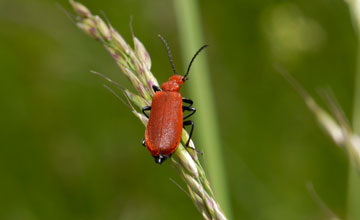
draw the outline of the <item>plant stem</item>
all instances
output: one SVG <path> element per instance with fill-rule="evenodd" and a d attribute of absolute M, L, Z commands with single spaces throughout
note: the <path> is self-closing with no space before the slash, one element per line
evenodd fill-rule
<path fill-rule="evenodd" d="M 360 4 L 360 0 L 348 0 L 349 8 L 350 6 L 350 11 L 352 16 L 353 26 L 357 35 L 358 42 L 357 51 L 357 56 L 356 63 L 357 67 L 355 76 L 354 99 L 353 119 L 354 133 L 360 135 L 360 13 L 358 5 Z M 360 219 L 360 176 L 358 171 L 350 159 L 349 169 L 348 192 L 348 219 Z"/>
<path fill-rule="evenodd" d="M 350 159 L 349 169 L 348 192 L 348 219 L 360 219 L 360 176 L 358 171 Z M 357 63 L 357 68 L 355 78 L 355 88 L 354 101 L 353 118 L 354 134 L 360 134 L 360 59 L 360 46 L 358 46 Z M 360 42 L 360 38 L 358 35 L 358 45 Z"/>
<path fill-rule="evenodd" d="M 348 214 L 348 219 L 350 220 L 355 219 L 359 219 L 360 213 L 360 208 L 359 210 L 360 204 L 360 187 L 359 189 L 360 184 L 360 180 L 358 172 L 355 167 L 351 163 L 349 166 L 349 171 L 348 190 Z"/>
<path fill-rule="evenodd" d="M 216 117 L 214 99 L 213 93 L 211 87 L 209 71 L 204 52 L 204 54 L 199 55 L 192 69 L 190 75 L 191 80 L 188 82 L 192 98 L 196 101 L 196 105 L 199 113 L 196 117 L 197 125 L 196 134 L 199 140 L 200 145 L 203 147 L 205 157 L 208 162 L 206 165 L 208 169 L 211 182 L 216 198 L 227 215 L 229 219 L 232 219 L 225 172 L 222 153 L 220 146 L 219 130 Z M 188 63 L 194 54 L 204 43 L 201 30 L 199 9 L 196 0 L 174 0 L 175 11 L 179 30 L 184 63 Z"/>

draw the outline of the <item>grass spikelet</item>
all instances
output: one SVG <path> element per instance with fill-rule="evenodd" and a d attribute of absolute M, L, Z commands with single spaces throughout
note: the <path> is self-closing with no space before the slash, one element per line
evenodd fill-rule
<path fill-rule="evenodd" d="M 303 87 L 287 72 L 284 69 L 277 67 L 277 69 L 284 77 L 297 91 L 304 100 L 306 104 L 310 110 L 314 115 L 320 125 L 336 144 L 340 147 L 344 148 L 348 152 L 349 158 L 360 174 L 360 138 L 352 129 L 342 110 L 339 106 L 335 98 L 330 90 L 322 91 L 321 93 L 330 109 L 331 113 L 329 113 L 319 105 L 315 101 Z"/>

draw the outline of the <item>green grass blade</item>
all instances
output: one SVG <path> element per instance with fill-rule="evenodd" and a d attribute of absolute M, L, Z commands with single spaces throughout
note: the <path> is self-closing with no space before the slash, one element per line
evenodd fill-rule
<path fill-rule="evenodd" d="M 203 150 L 207 162 L 206 165 L 208 169 L 211 182 L 216 197 L 229 219 L 233 219 L 231 216 L 231 211 L 224 165 L 220 142 L 213 92 L 210 82 L 210 78 L 208 66 L 206 60 L 206 53 L 200 54 L 191 68 L 189 76 L 190 79 L 187 83 L 191 94 L 191 98 L 195 100 L 198 111 L 196 118 L 197 125 L 196 128 L 196 135 Z M 194 54 L 204 43 L 201 30 L 199 10 L 196 0 L 174 0 L 175 11 L 182 45 L 183 58 L 185 64 L 189 63 L 190 59 Z"/>
<path fill-rule="evenodd" d="M 360 176 L 358 170 L 350 160 L 349 168 L 348 197 L 348 219 L 360 219 Z M 354 133 L 360 135 L 360 59 L 360 48 L 358 49 L 357 70 L 355 78 L 355 89 L 354 100 L 353 119 Z M 360 36 L 358 35 L 359 40 L 358 41 L 360 44 Z"/>
<path fill-rule="evenodd" d="M 358 171 L 350 160 L 349 168 L 348 191 L 348 210 L 347 214 L 349 219 L 360 219 L 360 176 Z M 354 100 L 353 119 L 354 133 L 360 135 L 360 59 L 360 46 L 358 46 L 357 57 L 357 68 L 355 76 L 355 87 Z M 352 16 L 352 20 L 355 31 L 357 35 L 359 45 L 360 41 L 360 11 L 358 5 L 360 2 L 359 0 L 348 0 L 347 2 L 349 6 L 350 12 Z"/>

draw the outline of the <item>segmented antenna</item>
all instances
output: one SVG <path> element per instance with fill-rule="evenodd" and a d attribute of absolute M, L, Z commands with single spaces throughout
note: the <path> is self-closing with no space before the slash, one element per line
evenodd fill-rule
<path fill-rule="evenodd" d="M 188 79 L 187 76 L 189 73 L 190 68 L 197 55 L 205 48 L 209 45 L 203 45 L 195 54 L 190 62 L 190 63 L 187 70 L 186 74 L 184 76 L 184 80 L 187 80 Z"/>
<path fill-rule="evenodd" d="M 164 45 L 166 48 L 168 54 L 169 60 L 173 70 L 174 74 L 174 75 L 178 75 L 177 74 L 172 58 L 171 52 L 169 48 L 167 43 L 163 37 L 159 34 L 158 36 L 162 41 Z"/>

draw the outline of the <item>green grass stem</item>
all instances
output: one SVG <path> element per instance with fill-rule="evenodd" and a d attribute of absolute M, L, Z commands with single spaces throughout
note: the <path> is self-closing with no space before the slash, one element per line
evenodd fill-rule
<path fill-rule="evenodd" d="M 350 159 L 349 169 L 348 192 L 348 219 L 360 219 L 360 176 L 358 171 Z M 360 135 L 360 46 L 358 46 L 357 63 L 357 68 L 355 78 L 355 89 L 354 100 L 353 119 L 354 133 Z M 358 35 L 358 44 L 360 44 L 360 35 Z"/>
<path fill-rule="evenodd" d="M 227 181 L 220 141 L 213 92 L 210 81 L 210 77 L 209 70 L 206 59 L 206 52 L 199 55 L 194 64 L 189 75 L 190 79 L 187 83 L 190 91 L 191 97 L 195 101 L 198 112 L 196 116 L 196 135 L 199 141 L 198 145 L 202 147 L 206 161 L 206 166 L 209 172 L 210 179 L 214 190 L 215 196 L 224 211 L 227 215 L 229 219 L 233 219 L 231 215 L 232 213 L 228 194 Z M 178 26 L 184 63 L 187 64 L 195 53 L 204 43 L 202 32 L 198 5 L 196 0 L 174 0 L 175 11 Z"/>
<path fill-rule="evenodd" d="M 354 129 L 354 133 L 360 135 L 360 14 L 359 7 L 357 6 L 360 2 L 359 0 L 348 0 L 347 2 L 349 6 L 352 17 L 353 26 L 357 35 L 358 40 L 356 65 L 357 65 L 355 77 L 354 97 L 353 122 Z M 349 220 L 352 219 L 360 219 L 360 176 L 358 171 L 355 166 L 354 167 L 350 159 L 349 169 L 348 196 L 347 204 L 348 210 L 347 215 Z"/>
<path fill-rule="evenodd" d="M 358 43 L 358 47 L 356 63 L 357 67 L 355 76 L 354 99 L 353 119 L 354 133 L 360 135 L 360 14 L 359 7 L 357 6 L 360 2 L 359 0 L 348 0 L 347 2 L 349 5 L 353 23 L 354 28 L 357 35 Z M 360 219 L 360 176 L 358 171 L 350 159 L 349 169 L 348 190 L 348 210 L 347 214 L 349 219 Z"/>

